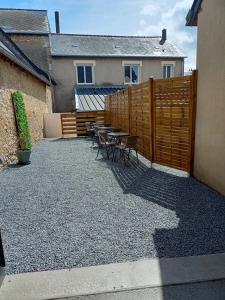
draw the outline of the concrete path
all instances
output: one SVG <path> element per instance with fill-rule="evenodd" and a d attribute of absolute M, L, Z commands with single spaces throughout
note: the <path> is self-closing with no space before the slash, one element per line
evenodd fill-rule
<path fill-rule="evenodd" d="M 225 299 L 220 297 L 224 291 L 225 269 L 225 254 L 219 254 L 215 255 L 210 255 L 190 257 L 169 258 L 157 259 L 148 259 L 131 262 L 65 270 L 51 271 L 28 273 L 7 276 L 0 290 L 0 300 L 32 300 L 61 299 L 65 298 L 78 299 L 136 299 L 145 299 L 150 295 L 156 297 L 151 299 L 161 299 L 165 300 L 169 299 L 173 300 L 178 299 L 211 299 Z M 210 281 L 219 281 L 215 283 L 203 283 Z M 202 298 L 196 298 L 202 292 Z M 206 298 L 215 294 L 217 297 Z M 175 298 L 171 298 L 173 294 Z M 207 289 L 204 288 L 207 284 Z"/>

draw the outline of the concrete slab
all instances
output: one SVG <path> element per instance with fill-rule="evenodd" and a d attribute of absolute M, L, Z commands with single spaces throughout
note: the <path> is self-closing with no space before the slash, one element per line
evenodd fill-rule
<path fill-rule="evenodd" d="M 207 281 L 214 280 L 225 279 L 225 253 L 219 254 L 199 256 L 155 259 L 146 259 L 133 262 L 121 263 L 73 269 L 28 273 L 6 276 L 0 291 L 0 300 L 6 300 L 55 299 L 85 295 L 96 294 L 127 290 L 133 290 L 147 288 L 152 288 L 164 286 Z"/>
<path fill-rule="evenodd" d="M 79 296 L 67 299 L 66 300 L 151 300 L 188 300 L 192 299 L 197 300 L 224 300 L 225 290 L 225 280 L 218 281 L 202 282 L 196 283 L 170 286 L 162 287 L 149 288 L 137 290 L 133 290 L 118 292 L 99 294 L 95 295 L 83 296 Z M 59 300 L 65 300 L 65 299 L 56 299 Z"/>

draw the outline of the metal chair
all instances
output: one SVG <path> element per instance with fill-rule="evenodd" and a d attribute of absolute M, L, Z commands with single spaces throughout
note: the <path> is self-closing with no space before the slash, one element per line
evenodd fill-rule
<path fill-rule="evenodd" d="M 130 160 L 130 155 L 132 150 L 135 151 L 137 160 L 139 163 L 137 148 L 138 136 L 127 136 L 129 137 L 124 137 L 121 143 L 121 144 L 115 146 L 114 155 L 114 160 L 116 156 L 116 151 L 119 151 L 120 155 L 120 159 L 123 159 L 125 165 L 126 161 L 126 156 L 128 160 L 129 158 Z"/>
<path fill-rule="evenodd" d="M 115 142 L 109 140 L 108 137 L 108 132 L 110 132 L 105 130 L 103 131 L 99 130 L 98 133 L 98 150 L 96 158 L 97 159 L 101 149 L 106 149 L 107 159 L 109 159 L 110 151 L 111 149 L 111 153 L 112 152 L 114 145 L 115 147 Z"/>

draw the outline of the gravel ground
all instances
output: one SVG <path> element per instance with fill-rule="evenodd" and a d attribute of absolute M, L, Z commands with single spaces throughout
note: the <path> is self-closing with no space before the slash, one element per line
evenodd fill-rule
<path fill-rule="evenodd" d="M 133 159 L 126 168 L 120 163 L 112 163 L 102 158 L 95 160 L 96 150 L 90 147 L 91 142 L 86 139 L 72 139 L 70 140 L 46 140 L 34 147 L 30 165 L 21 167 L 13 164 L 0 172 L 0 225 L 4 245 L 7 267 L 7 274 L 45 270 L 78 267 L 134 260 L 147 257 L 170 257 L 225 252 L 225 198 L 206 186 L 191 178 L 181 178 L 166 174 L 149 168 L 144 160 L 138 164 Z"/>

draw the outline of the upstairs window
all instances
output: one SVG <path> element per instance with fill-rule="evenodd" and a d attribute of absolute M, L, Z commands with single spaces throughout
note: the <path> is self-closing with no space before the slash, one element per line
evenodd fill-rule
<path fill-rule="evenodd" d="M 136 64 L 131 64 L 133 65 L 124 65 L 124 83 L 127 84 L 135 84 L 140 82 L 140 65 Z"/>
<path fill-rule="evenodd" d="M 85 65 L 77 65 L 77 83 L 80 84 L 93 84 L 94 82 L 93 65 L 89 64 Z"/>
<path fill-rule="evenodd" d="M 162 66 L 163 78 L 169 78 L 174 76 L 174 64 L 163 64 Z"/>

